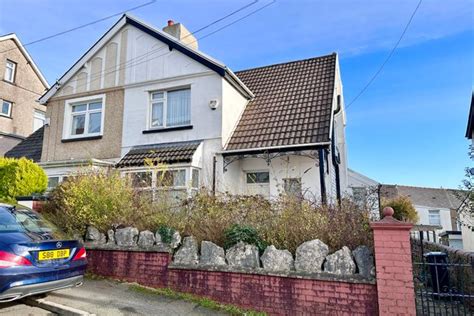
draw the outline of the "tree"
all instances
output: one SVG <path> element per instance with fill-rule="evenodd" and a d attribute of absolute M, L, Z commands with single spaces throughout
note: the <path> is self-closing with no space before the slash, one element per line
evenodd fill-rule
<path fill-rule="evenodd" d="M 393 217 L 399 220 L 403 221 L 407 221 L 415 224 L 419 221 L 419 217 L 417 212 L 411 201 L 408 197 L 404 196 L 400 196 L 392 199 L 382 201 L 383 206 L 382 209 L 386 207 L 392 207 L 394 211 Z"/>
<path fill-rule="evenodd" d="M 465 226 L 474 231 L 474 168 L 465 168 L 465 177 L 459 190 L 454 190 L 453 193 L 459 201 L 461 203 L 457 209 L 457 217 L 458 221 L 461 225 Z"/>
<path fill-rule="evenodd" d="M 0 201 L 11 203 L 16 203 L 16 197 L 21 196 L 26 196 L 34 194 L 41 194 L 47 189 L 47 176 L 43 169 L 37 164 L 30 160 L 25 158 L 16 159 L 12 158 L 0 158 Z"/>

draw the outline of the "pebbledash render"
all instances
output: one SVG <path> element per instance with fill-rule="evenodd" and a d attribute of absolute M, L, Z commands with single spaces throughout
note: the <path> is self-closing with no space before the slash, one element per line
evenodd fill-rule
<path fill-rule="evenodd" d="M 49 123 L 44 129 L 40 165 L 48 172 L 50 188 L 88 164 L 95 168 L 117 168 L 143 190 L 167 190 L 180 194 L 189 194 L 202 186 L 212 191 L 236 194 L 259 194 L 271 199 L 285 192 L 325 202 L 334 201 L 345 193 L 347 186 L 347 168 L 344 101 L 337 54 L 333 53 L 329 55 L 234 72 L 225 65 L 200 51 L 196 40 L 182 24 L 171 21 L 161 31 L 128 14 L 121 17 L 38 101 L 46 105 Z"/>

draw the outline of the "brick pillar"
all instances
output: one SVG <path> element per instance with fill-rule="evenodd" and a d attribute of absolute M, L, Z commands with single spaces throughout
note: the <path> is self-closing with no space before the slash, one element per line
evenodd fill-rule
<path fill-rule="evenodd" d="M 415 295 L 414 291 L 412 257 L 411 259 L 410 230 L 413 225 L 405 222 L 398 221 L 392 216 L 394 212 L 392 208 L 387 207 L 383 211 L 383 219 L 377 222 L 372 222 L 370 225 L 373 230 L 374 238 L 374 245 L 377 287 L 379 311 L 379 315 L 416 315 Z"/>

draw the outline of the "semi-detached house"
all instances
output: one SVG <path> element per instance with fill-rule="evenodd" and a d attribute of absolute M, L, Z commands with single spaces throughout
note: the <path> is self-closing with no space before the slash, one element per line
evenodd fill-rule
<path fill-rule="evenodd" d="M 215 191 L 236 194 L 259 194 L 272 198 L 286 191 L 318 200 L 334 200 L 345 192 L 347 185 L 344 102 L 337 54 L 234 72 L 223 64 L 200 51 L 196 40 L 182 24 L 170 22 L 161 31 L 129 15 L 124 15 L 38 100 L 47 106 L 48 125 L 44 129 L 40 165 L 46 170 L 52 186 L 85 165 L 91 165 L 95 168 L 117 168 L 132 178 L 137 185 L 145 189 L 163 189 L 162 178 L 169 180 L 166 189 L 176 192 L 189 192 L 195 188 L 204 187 Z"/>

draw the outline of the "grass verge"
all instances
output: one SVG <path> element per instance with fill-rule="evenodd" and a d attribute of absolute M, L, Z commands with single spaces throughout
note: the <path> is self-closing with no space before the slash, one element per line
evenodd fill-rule
<path fill-rule="evenodd" d="M 178 299 L 188 301 L 197 304 L 197 305 L 205 308 L 227 312 L 231 315 L 252 316 L 262 316 L 266 315 L 266 313 L 243 309 L 239 307 L 232 305 L 222 304 L 208 298 L 202 297 L 187 293 L 178 292 L 173 290 L 169 288 L 151 288 L 143 286 L 136 284 L 131 284 L 130 289 L 137 292 L 150 294 L 159 295 L 174 299 Z"/>

